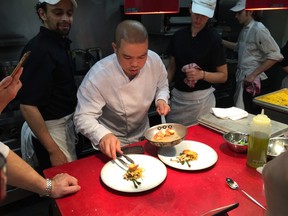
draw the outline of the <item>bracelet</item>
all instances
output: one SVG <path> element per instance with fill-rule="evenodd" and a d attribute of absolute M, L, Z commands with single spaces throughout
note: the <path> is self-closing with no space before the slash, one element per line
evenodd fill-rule
<path fill-rule="evenodd" d="M 203 72 L 203 76 L 202 80 L 205 80 L 205 72 L 207 71 L 202 70 Z"/>
<path fill-rule="evenodd" d="M 50 197 L 52 192 L 52 180 L 48 178 L 46 179 L 46 183 L 45 194 L 42 196 L 46 196 Z"/>

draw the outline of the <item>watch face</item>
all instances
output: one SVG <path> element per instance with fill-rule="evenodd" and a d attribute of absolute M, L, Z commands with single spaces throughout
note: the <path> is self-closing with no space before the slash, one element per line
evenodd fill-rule
<path fill-rule="evenodd" d="M 6 184 L 7 180 L 6 173 L 6 160 L 4 156 L 0 153 L 0 201 L 4 200 L 4 199 L 6 196 Z"/>

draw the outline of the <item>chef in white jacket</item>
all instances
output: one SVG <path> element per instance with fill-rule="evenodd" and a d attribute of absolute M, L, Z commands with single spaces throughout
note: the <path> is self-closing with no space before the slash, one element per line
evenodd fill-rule
<path fill-rule="evenodd" d="M 238 52 L 238 61 L 236 75 L 236 91 L 234 95 L 234 106 L 244 109 L 250 113 L 257 114 L 259 110 L 253 106 L 253 98 L 258 94 L 266 94 L 264 85 L 261 86 L 268 77 L 265 72 L 275 64 L 283 59 L 279 46 L 277 44 L 267 28 L 260 22 L 256 21 L 254 17 L 254 11 L 245 10 L 246 4 L 246 0 L 238 0 L 235 6 L 230 9 L 231 11 L 235 12 L 235 17 L 243 27 L 236 43 L 224 40 L 222 40 L 224 46 Z"/>
<path fill-rule="evenodd" d="M 99 149 L 108 156 L 114 159 L 116 158 L 116 152 L 122 153 L 121 146 L 139 141 L 139 139 L 149 127 L 148 111 L 154 100 L 159 115 L 165 115 L 171 110 L 168 104 L 169 94 L 169 89 L 166 69 L 160 57 L 154 52 L 148 49 L 148 35 L 146 29 L 140 22 L 133 20 L 125 20 L 117 26 L 115 34 L 115 42 L 112 43 L 114 53 L 99 61 L 88 72 L 80 86 L 77 94 L 78 102 L 74 116 L 74 123 L 77 130 L 90 139 L 94 148 Z"/>

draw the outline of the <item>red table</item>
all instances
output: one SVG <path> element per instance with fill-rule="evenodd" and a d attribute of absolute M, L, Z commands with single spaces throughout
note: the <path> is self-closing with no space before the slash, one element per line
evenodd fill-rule
<path fill-rule="evenodd" d="M 100 172 L 105 163 L 110 159 L 101 153 L 63 165 L 47 169 L 44 173 L 46 177 L 52 177 L 56 174 L 65 172 L 76 177 L 81 185 L 81 190 L 76 194 L 55 200 L 62 216 L 103 215 L 115 215 L 136 216 L 143 215 L 151 216 L 172 215 L 189 216 L 199 215 L 211 209 L 236 202 L 239 202 L 239 207 L 229 212 L 230 216 L 236 215 L 249 216 L 264 215 L 264 211 L 245 196 L 239 191 L 230 189 L 225 182 L 226 176 L 234 179 L 242 188 L 263 205 L 265 206 L 265 200 L 262 177 L 256 170 L 246 166 L 246 155 L 230 151 L 224 141 L 222 135 L 204 127 L 199 125 L 188 127 L 188 133 L 185 139 L 204 143 L 212 147 L 218 153 L 218 160 L 215 165 L 207 169 L 199 171 L 183 171 L 167 167 L 167 176 L 164 182 L 156 188 L 140 193 L 129 193 L 119 192 L 109 188 L 101 181 Z M 153 146 L 148 141 L 143 141 L 132 145 L 142 145 L 145 149 L 145 153 L 157 157 L 157 147 Z"/>

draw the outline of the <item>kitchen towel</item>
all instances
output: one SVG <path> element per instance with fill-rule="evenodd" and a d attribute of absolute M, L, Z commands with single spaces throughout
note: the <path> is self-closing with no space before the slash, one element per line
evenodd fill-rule
<path fill-rule="evenodd" d="M 192 68 L 196 68 L 201 70 L 201 68 L 195 63 L 189 63 L 191 64 L 184 65 L 181 70 L 182 70 L 182 72 L 186 73 L 186 70 Z M 189 86 L 190 88 L 194 88 L 197 81 L 189 81 L 187 78 L 187 76 L 184 80 L 185 84 Z"/>
<path fill-rule="evenodd" d="M 252 81 L 251 85 L 246 86 L 245 89 L 248 93 L 252 94 L 253 97 L 259 94 L 261 89 L 261 83 L 260 78 L 258 75 L 253 82 Z"/>
<path fill-rule="evenodd" d="M 217 117 L 219 118 L 226 119 L 236 120 L 247 117 L 249 113 L 244 110 L 236 107 L 231 107 L 229 108 L 211 108 L 211 112 Z"/>

